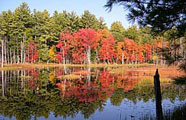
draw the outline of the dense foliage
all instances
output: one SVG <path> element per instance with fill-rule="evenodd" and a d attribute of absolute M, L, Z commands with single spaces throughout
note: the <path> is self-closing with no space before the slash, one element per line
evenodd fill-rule
<path fill-rule="evenodd" d="M 149 26 L 156 35 L 159 34 L 161 35 L 170 42 L 170 45 L 168 49 L 162 49 L 163 55 L 163 57 L 167 60 L 169 64 L 171 64 L 175 63 L 180 65 L 180 68 L 186 71 L 186 46 L 185 48 L 186 42 L 185 36 L 186 34 L 186 1 L 184 0 L 132 0 L 108 0 L 105 6 L 107 9 L 111 10 L 114 4 L 118 4 L 123 6 L 125 10 L 129 11 L 128 12 L 127 16 L 129 21 L 132 22 L 136 22 L 141 26 Z"/>
<path fill-rule="evenodd" d="M 185 47 L 183 44 L 181 49 L 175 49 L 171 46 L 177 44 L 177 37 L 170 37 L 176 34 L 177 29 L 173 29 L 166 32 L 166 34 L 157 36 L 153 36 L 150 28 L 146 26 L 147 27 L 142 27 L 132 26 L 126 29 L 122 25 L 118 20 L 112 24 L 110 29 L 108 29 L 102 17 L 98 19 L 88 11 L 84 11 L 83 15 L 78 16 L 73 12 L 69 13 L 65 11 L 61 13 L 54 11 L 53 15 L 50 15 L 47 10 L 41 11 L 35 10 L 31 11 L 26 3 L 22 3 L 20 6 L 13 11 L 10 10 L 2 12 L 0 15 L 0 27 L 1 51 L 1 63 L 9 64 L 16 63 L 23 63 L 27 62 L 36 63 L 42 62 L 61 63 L 65 64 L 69 63 L 71 64 L 76 63 L 81 64 L 104 63 L 115 63 L 119 64 L 132 63 L 142 63 L 146 62 L 151 63 L 159 63 L 164 64 L 166 63 L 164 53 L 158 48 L 163 48 L 165 51 L 169 49 L 173 49 L 173 50 L 170 54 L 173 56 L 178 55 L 178 53 L 182 53 L 182 57 L 186 57 Z M 180 42 L 184 42 L 185 38 L 183 37 Z"/>

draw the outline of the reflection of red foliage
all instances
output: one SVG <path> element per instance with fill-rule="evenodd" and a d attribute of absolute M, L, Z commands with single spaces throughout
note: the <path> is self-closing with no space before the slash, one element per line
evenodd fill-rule
<path fill-rule="evenodd" d="M 131 90 L 136 87 L 136 84 L 138 80 L 138 72 L 134 71 L 129 71 L 124 74 L 126 75 L 113 75 L 111 74 L 107 71 L 104 71 L 100 72 L 98 77 L 98 81 L 90 81 L 84 80 L 88 77 L 86 75 L 82 75 L 82 78 L 71 81 L 72 80 L 63 80 L 59 83 L 56 83 L 56 85 L 59 89 L 61 92 L 61 94 L 62 98 L 66 98 L 67 99 L 71 97 L 73 97 L 77 98 L 79 102 L 91 102 L 97 100 L 102 100 L 104 101 L 108 99 L 108 97 L 112 96 L 115 87 L 118 88 L 122 88 L 124 92 L 127 92 Z M 78 70 L 74 70 L 72 71 L 76 71 Z"/>
<path fill-rule="evenodd" d="M 37 81 L 32 79 L 29 79 L 28 82 L 28 86 L 31 90 L 35 89 L 37 85 Z"/>
<path fill-rule="evenodd" d="M 56 86 L 60 89 L 62 89 L 62 84 L 60 83 L 56 83 Z"/>
<path fill-rule="evenodd" d="M 110 72 L 104 71 L 99 74 L 98 78 L 100 82 L 100 85 L 95 82 L 97 81 L 90 81 L 88 82 L 81 79 L 79 79 L 72 81 L 68 80 L 64 81 L 60 81 L 62 82 L 56 84 L 56 85 L 59 89 L 61 92 L 61 96 L 64 98 L 76 97 L 80 102 L 91 102 L 99 99 L 100 100 L 104 100 L 104 101 L 110 96 L 112 96 L 114 89 L 114 76 L 109 73 Z M 85 75 L 81 76 L 85 79 L 86 77 Z M 101 86 L 101 90 L 100 88 Z"/>
<path fill-rule="evenodd" d="M 56 68 L 56 75 L 58 79 L 61 75 L 65 74 L 64 73 L 64 70 L 60 68 Z"/>
<path fill-rule="evenodd" d="M 114 76 L 112 75 L 107 71 L 104 71 L 99 74 L 99 78 L 98 78 L 100 81 L 102 87 L 105 88 L 110 87 L 108 86 L 113 84 L 113 82 L 114 78 L 113 80 Z"/>
<path fill-rule="evenodd" d="M 30 70 L 28 72 L 29 76 L 32 76 L 34 80 L 35 79 L 39 79 L 38 78 L 39 75 L 37 70 L 35 69 Z"/>
<path fill-rule="evenodd" d="M 34 69 L 30 70 L 28 70 L 28 75 L 31 77 L 28 81 L 28 85 L 31 90 L 35 89 L 37 86 L 38 75 L 38 71 Z"/>
<path fill-rule="evenodd" d="M 117 87 L 119 88 L 123 88 L 124 92 L 127 92 L 131 90 L 136 87 L 136 85 L 138 81 L 138 76 L 137 78 L 138 73 L 135 71 L 128 71 L 123 75 L 121 75 L 117 76 Z"/>
<path fill-rule="evenodd" d="M 91 102 L 97 99 L 99 95 L 98 85 L 93 82 L 92 82 L 89 84 L 85 82 L 84 82 L 80 79 L 76 79 L 78 80 L 71 82 L 73 81 L 67 81 L 69 80 L 64 81 L 60 81 L 62 82 L 56 84 L 56 85 L 59 89 L 61 92 L 61 96 L 65 97 L 66 98 L 72 97 L 73 96 L 77 98 L 80 102 Z"/>

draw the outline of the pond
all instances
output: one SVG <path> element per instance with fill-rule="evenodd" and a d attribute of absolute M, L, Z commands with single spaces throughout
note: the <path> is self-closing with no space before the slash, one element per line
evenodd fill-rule
<path fill-rule="evenodd" d="M 0 120 L 25 120 L 29 119 L 33 120 L 37 119 L 38 120 L 59 120 L 63 119 L 68 120 L 74 119 L 75 120 L 82 120 L 84 119 L 97 120 L 147 120 L 156 119 L 156 104 L 154 92 L 153 76 L 157 67 L 150 67 L 98 67 L 100 68 L 92 67 L 67 67 L 33 68 L 21 70 L 17 70 L 1 71 L 0 81 Z M 186 118 L 186 85 L 177 85 L 173 83 L 172 78 L 182 75 L 183 73 L 178 71 L 176 68 L 160 67 L 159 69 L 161 84 L 163 117 L 166 119 L 178 119 L 180 120 Z"/>

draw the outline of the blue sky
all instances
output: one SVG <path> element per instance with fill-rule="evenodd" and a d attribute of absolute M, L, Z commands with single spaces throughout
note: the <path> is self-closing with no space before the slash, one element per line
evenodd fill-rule
<path fill-rule="evenodd" d="M 93 14 L 95 14 L 97 18 L 102 17 L 103 17 L 108 27 L 115 21 L 120 21 L 123 25 L 126 28 L 132 25 L 127 21 L 126 16 L 126 11 L 120 6 L 115 5 L 112 10 L 111 12 L 106 11 L 106 8 L 103 7 L 106 3 L 107 0 L 0 0 L 0 12 L 5 11 L 9 10 L 7 9 L 13 10 L 17 7 L 23 2 L 26 2 L 29 6 L 31 10 L 36 9 L 41 11 L 45 9 L 48 10 L 51 16 L 56 9 L 58 12 L 62 12 L 64 10 L 69 11 L 67 12 L 75 11 L 77 15 L 83 15 L 81 14 L 85 11 L 83 10 L 88 10 Z"/>

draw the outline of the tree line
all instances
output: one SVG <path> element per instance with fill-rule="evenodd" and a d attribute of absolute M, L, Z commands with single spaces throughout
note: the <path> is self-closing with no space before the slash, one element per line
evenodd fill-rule
<path fill-rule="evenodd" d="M 56 11 L 51 16 L 47 10 L 42 11 L 38 11 L 34 9 L 31 13 L 31 11 L 26 3 L 23 3 L 13 11 L 9 10 L 7 11 L 3 11 L 0 15 L 0 28 L 1 50 L 1 64 L 26 63 L 26 62 L 33 63 L 39 63 L 44 62 L 69 64 L 76 63 L 84 64 L 99 63 L 117 63 L 121 64 L 130 63 L 142 63 L 146 62 L 155 63 L 165 63 L 164 57 L 166 57 L 160 48 L 164 48 L 164 53 L 168 48 L 173 51 L 169 53 L 174 57 L 177 53 L 181 53 L 182 57 L 186 57 L 185 47 L 183 43 L 181 49 L 172 49 L 171 45 L 177 45 L 177 38 L 171 36 L 176 34 L 176 28 L 171 28 L 173 29 L 167 31 L 163 34 L 158 35 L 154 35 L 149 27 L 142 27 L 132 26 L 126 29 L 122 25 L 119 21 L 112 23 L 110 30 L 106 25 L 103 18 L 98 18 L 86 10 L 81 16 L 77 16 L 75 12 L 70 12 L 64 11 L 60 13 Z M 184 43 L 186 37 L 181 36 L 183 38 L 179 41 Z"/>

